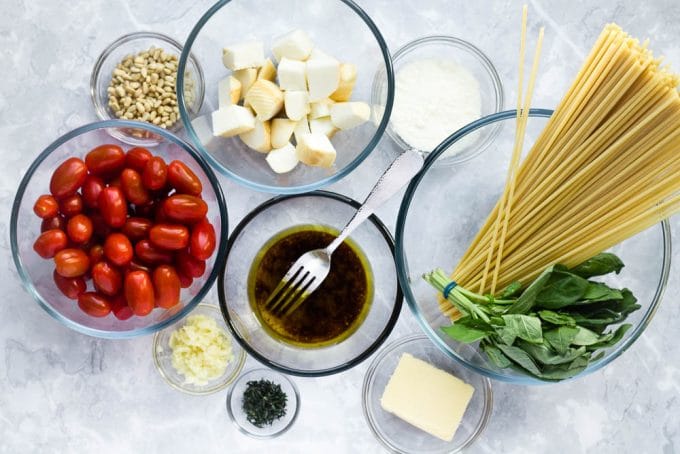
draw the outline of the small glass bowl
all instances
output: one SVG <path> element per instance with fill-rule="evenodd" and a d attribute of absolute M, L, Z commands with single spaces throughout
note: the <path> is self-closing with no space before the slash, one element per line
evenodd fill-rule
<path fill-rule="evenodd" d="M 472 44 L 456 37 L 440 35 L 433 35 L 420 38 L 408 43 L 396 51 L 393 56 L 394 72 L 397 79 L 400 69 L 413 61 L 430 58 L 445 59 L 455 62 L 468 70 L 476 79 L 479 83 L 481 98 L 481 117 L 502 111 L 504 103 L 504 92 L 500 78 L 490 59 L 478 48 Z M 447 152 L 447 157 L 443 157 L 437 161 L 437 165 L 450 165 L 467 161 L 480 153 L 491 144 L 500 131 L 501 123 L 480 133 L 474 137 L 468 138 L 466 144 L 457 144 L 457 148 L 452 147 Z M 371 97 L 373 105 L 382 105 L 387 92 L 385 84 L 386 80 L 384 71 L 378 71 L 375 77 Z M 388 134 L 397 145 L 404 150 L 414 148 L 395 132 L 391 121 L 386 130 Z M 417 150 L 426 156 L 433 150 Z M 398 105 L 397 91 L 395 87 L 395 107 Z"/>
<path fill-rule="evenodd" d="M 286 432 L 293 424 L 297 418 L 300 406 L 300 397 L 296 385 L 284 375 L 270 369 L 261 368 L 247 371 L 233 384 L 227 395 L 226 406 L 230 419 L 241 432 L 254 438 L 263 439 L 273 438 Z M 283 392 L 287 395 L 286 414 L 281 418 L 275 421 L 270 425 L 260 428 L 249 422 L 242 408 L 242 397 L 249 381 L 262 379 L 268 380 L 280 385 Z"/>
<path fill-rule="evenodd" d="M 96 113 L 101 120 L 118 119 L 108 104 L 108 96 L 107 89 L 110 83 L 114 69 L 126 56 L 147 50 L 152 46 L 160 48 L 179 57 L 182 52 L 182 45 L 171 37 L 155 32 L 136 32 L 122 36 L 106 47 L 97 60 L 92 72 L 90 82 L 90 92 Z M 190 54 L 188 64 L 186 65 L 185 78 L 193 80 L 191 95 L 192 101 L 188 106 L 188 113 L 193 116 L 197 114 L 203 104 L 205 87 L 205 83 L 202 68 L 194 56 Z M 157 145 L 161 141 L 159 136 L 142 129 L 129 128 L 122 130 L 110 130 L 111 135 L 117 139 L 132 145 L 149 147 Z M 176 123 L 168 130 L 175 133 L 182 128 L 182 122 L 178 113 Z"/>
<path fill-rule="evenodd" d="M 185 383 L 185 378 L 172 366 L 172 350 L 169 344 L 171 334 L 186 324 L 186 317 L 156 333 L 153 339 L 152 353 L 155 366 L 163 379 L 172 387 L 187 394 L 198 395 L 207 395 L 224 389 L 237 378 L 245 363 L 246 355 L 244 351 L 225 327 L 224 331 L 231 343 L 233 358 L 228 364 L 223 374 L 219 377 L 210 381 L 204 385 Z M 222 327 L 224 322 L 218 306 L 206 303 L 200 303 L 189 315 L 204 315 L 213 319 Z"/>
<path fill-rule="evenodd" d="M 372 431 L 377 438 L 390 452 L 401 453 L 426 453 L 430 454 L 457 453 L 468 447 L 478 438 L 485 428 L 492 413 L 493 395 L 490 380 L 473 372 L 454 361 L 440 350 L 424 334 L 415 334 L 398 340 L 386 346 L 374 359 L 365 376 L 362 393 L 362 404 L 365 417 Z M 382 408 L 380 402 L 383 392 L 403 353 L 410 353 L 415 357 L 425 361 L 442 370 L 448 372 L 474 387 L 473 395 L 452 441 L 447 442 L 433 436 L 415 427 Z"/>

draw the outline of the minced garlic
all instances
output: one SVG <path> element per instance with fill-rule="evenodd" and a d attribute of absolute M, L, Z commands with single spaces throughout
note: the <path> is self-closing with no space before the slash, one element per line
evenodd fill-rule
<path fill-rule="evenodd" d="M 189 316 L 185 325 L 172 333 L 169 342 L 172 352 L 172 365 L 179 373 L 185 376 L 185 384 L 205 385 L 211 380 L 218 378 L 224 373 L 229 362 L 233 360 L 233 356 L 230 339 L 225 331 L 219 327 L 215 319 L 204 315 Z"/>

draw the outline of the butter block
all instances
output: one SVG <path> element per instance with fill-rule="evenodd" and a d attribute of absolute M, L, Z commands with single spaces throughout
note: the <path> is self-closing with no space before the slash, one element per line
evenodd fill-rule
<path fill-rule="evenodd" d="M 383 409 L 393 414 L 412 425 L 445 441 L 452 440 L 461 421 L 474 392 L 474 388 L 456 377 L 427 363 L 405 352 L 401 357 L 398 364 L 385 389 L 381 398 L 381 405 Z"/>

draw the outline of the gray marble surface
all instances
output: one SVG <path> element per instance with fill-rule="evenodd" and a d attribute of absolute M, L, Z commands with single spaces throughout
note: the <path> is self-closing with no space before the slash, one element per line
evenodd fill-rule
<path fill-rule="evenodd" d="M 6 68 L 0 90 L 0 145 L 3 161 L 0 171 L 0 292 L 3 296 L 0 306 L 0 453 L 69 452 L 127 453 L 132 452 L 276 452 L 287 453 L 328 452 L 382 452 L 362 418 L 360 389 L 367 363 L 334 377 L 296 380 L 302 395 L 302 407 L 298 422 L 289 432 L 274 441 L 258 441 L 243 436 L 229 423 L 224 405 L 226 391 L 205 397 L 186 396 L 165 385 L 152 366 L 149 338 L 113 342 L 73 333 L 48 316 L 24 291 L 10 257 L 8 227 L 11 204 L 20 178 L 34 157 L 56 137 L 95 118 L 88 92 L 89 72 L 98 53 L 119 35 L 137 30 L 159 30 L 182 40 L 211 1 L 93 0 L 1 0 L 0 5 L 0 57 Z M 494 382 L 495 406 L 489 427 L 469 452 L 482 453 L 680 453 L 680 348 L 677 344 L 680 284 L 675 265 L 663 304 L 646 332 L 630 350 L 604 370 L 569 384 L 528 388 Z M 635 36 L 651 38 L 654 49 L 680 70 L 680 4 L 677 0 L 545 1 L 530 1 L 530 29 L 535 32 L 540 23 L 546 26 L 544 53 L 533 105 L 554 108 L 603 24 L 614 20 Z M 452 34 L 472 41 L 487 53 L 498 69 L 510 100 L 515 96 L 519 2 L 514 0 L 465 2 L 458 0 L 364 0 L 359 2 L 375 20 L 393 50 L 413 38 L 432 33 Z M 357 171 L 331 189 L 361 199 L 392 156 L 392 144 L 386 138 Z M 233 224 L 268 195 L 250 192 L 222 178 Z M 411 313 L 405 308 L 391 340 L 419 330 Z M 394 226 L 398 204 L 395 199 L 379 213 L 388 225 Z M 680 231 L 678 218 L 671 220 L 675 232 Z M 246 368 L 258 365 L 249 358 Z M 680 252 L 672 258 L 680 263 Z"/>

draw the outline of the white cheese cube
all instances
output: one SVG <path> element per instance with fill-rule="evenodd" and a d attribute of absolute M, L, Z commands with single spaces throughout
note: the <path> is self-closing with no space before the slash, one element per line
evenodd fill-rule
<path fill-rule="evenodd" d="M 330 96 L 331 99 L 338 102 L 349 101 L 356 81 L 357 71 L 355 64 L 344 63 L 340 65 L 340 79 L 338 88 Z"/>
<path fill-rule="evenodd" d="M 283 94 L 277 85 L 270 81 L 263 79 L 259 79 L 251 86 L 244 98 L 244 104 L 249 106 L 255 111 L 258 120 L 263 121 L 273 118 L 283 107 Z"/>
<path fill-rule="evenodd" d="M 212 127 L 214 136 L 230 137 L 252 130 L 255 126 L 255 119 L 250 109 L 236 105 L 230 105 L 212 113 Z"/>
<path fill-rule="evenodd" d="M 342 130 L 351 129 L 367 121 L 370 117 L 370 107 L 365 102 L 343 102 L 333 104 L 330 108 L 331 120 L 335 126 Z"/>
<path fill-rule="evenodd" d="M 340 65 L 338 61 L 329 57 L 317 57 L 309 59 L 306 63 L 306 71 L 307 83 L 311 102 L 315 102 L 328 97 L 338 88 L 340 76 Z"/>
<path fill-rule="evenodd" d="M 275 118 L 271 120 L 271 143 L 273 148 L 282 148 L 289 142 L 297 123 L 298 122 L 285 118 Z"/>
<path fill-rule="evenodd" d="M 277 73 L 276 68 L 272 62 L 270 58 L 267 58 L 258 72 L 257 79 L 263 79 L 268 80 L 273 82 L 275 80 Z"/>
<path fill-rule="evenodd" d="M 452 440 L 474 392 L 473 387 L 452 375 L 404 352 L 401 357 L 398 364 L 385 389 L 381 398 L 381 405 L 383 409 L 394 414 L 408 423 L 445 441 Z"/>
<path fill-rule="evenodd" d="M 305 134 L 300 136 L 296 148 L 297 156 L 300 161 L 308 165 L 313 166 L 329 168 L 334 164 L 336 156 L 336 151 L 328 138 L 322 134 Z"/>
<path fill-rule="evenodd" d="M 311 129 L 307 117 L 303 117 L 301 120 L 296 123 L 294 130 L 294 136 L 297 144 L 299 143 L 302 136 L 309 134 L 311 134 Z"/>
<path fill-rule="evenodd" d="M 312 134 L 323 134 L 330 138 L 339 130 L 334 126 L 329 117 L 321 117 L 323 118 L 312 119 L 309 121 L 310 129 Z"/>
<path fill-rule="evenodd" d="M 330 116 L 330 106 L 336 101 L 326 98 L 316 102 L 310 103 L 310 118 L 312 119 Z"/>
<path fill-rule="evenodd" d="M 241 84 L 241 88 L 240 99 L 244 98 L 250 88 L 257 79 L 258 70 L 255 68 L 247 68 L 239 70 L 233 72 L 233 77 L 237 79 Z"/>
<path fill-rule="evenodd" d="M 304 91 L 307 90 L 306 75 L 305 76 L 306 66 L 305 62 L 289 59 L 284 57 L 281 60 L 278 67 L 278 78 L 281 89 L 286 90 Z"/>
<path fill-rule="evenodd" d="M 280 174 L 282 173 L 286 173 L 294 169 L 297 165 L 299 161 L 295 147 L 289 143 L 286 143 L 283 147 L 277 148 L 268 153 L 267 157 L 265 159 L 273 171 Z"/>
<path fill-rule="evenodd" d="M 218 82 L 218 105 L 220 109 L 228 106 L 232 104 L 237 104 L 241 95 L 241 84 L 239 80 L 232 76 L 228 76 Z"/>
<path fill-rule="evenodd" d="M 224 48 L 223 51 L 223 63 L 225 67 L 233 71 L 248 68 L 256 68 L 262 66 L 265 60 L 264 55 L 263 42 L 250 41 L 249 42 L 237 43 Z"/>
<path fill-rule="evenodd" d="M 275 41 L 272 47 L 272 52 L 277 60 L 279 62 L 283 57 L 296 60 L 306 60 L 312 51 L 313 47 L 313 43 L 307 33 L 298 29 L 290 32 L 282 36 Z"/>
<path fill-rule="evenodd" d="M 256 119 L 254 127 L 252 130 L 241 134 L 239 136 L 244 143 L 251 148 L 259 152 L 266 153 L 272 149 L 271 142 L 271 136 L 270 121 L 260 121 Z"/>
<path fill-rule="evenodd" d="M 305 91 L 286 91 L 284 94 L 284 103 L 286 115 L 290 120 L 299 121 L 310 112 L 309 97 L 308 93 Z"/>

